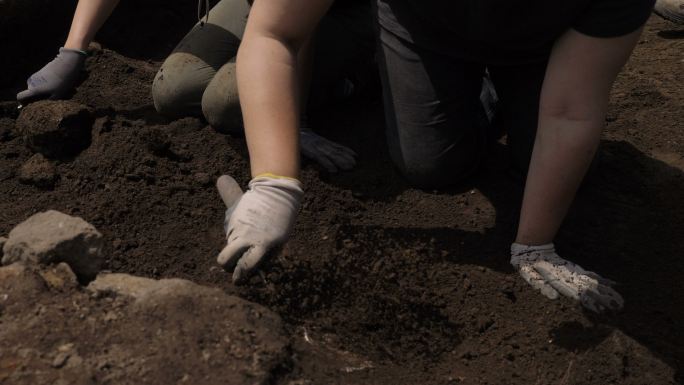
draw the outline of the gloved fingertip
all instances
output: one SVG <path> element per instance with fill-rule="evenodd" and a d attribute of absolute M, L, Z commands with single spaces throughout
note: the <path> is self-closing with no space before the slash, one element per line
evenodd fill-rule
<path fill-rule="evenodd" d="M 327 172 L 332 173 L 337 173 L 338 169 L 335 165 L 335 164 L 325 157 L 321 156 L 316 159 L 317 161 Z"/>
<path fill-rule="evenodd" d="M 356 163 L 355 159 L 351 158 L 343 158 L 343 160 L 339 162 L 338 163 L 340 167 L 344 170 L 349 170 L 353 169 L 356 165 Z"/>
<path fill-rule="evenodd" d="M 34 91 L 29 89 L 17 93 L 19 94 L 16 95 L 17 101 L 18 101 L 23 104 L 23 103 L 27 102 L 33 98 L 34 98 Z"/>
<path fill-rule="evenodd" d="M 234 269 L 232 277 L 232 282 L 237 285 L 244 283 L 246 275 L 239 266 Z"/>
<path fill-rule="evenodd" d="M 343 152 L 355 158 L 359 156 L 358 155 L 355 151 L 350 148 L 342 146 Z"/>
<path fill-rule="evenodd" d="M 222 250 L 219 254 L 217 258 L 217 263 L 222 266 L 225 270 L 229 271 L 233 269 L 236 265 L 244 252 L 248 247 L 239 243 L 238 241 L 234 241 L 227 244 Z"/>
<path fill-rule="evenodd" d="M 217 179 L 216 184 L 217 189 L 224 203 L 228 208 L 232 207 L 235 203 L 243 194 L 243 192 L 238 183 L 231 176 L 227 175 L 222 175 Z"/>
<path fill-rule="evenodd" d="M 552 286 L 545 284 L 540 288 L 540 291 L 543 295 L 552 300 L 554 300 L 558 299 L 560 295 L 557 290 L 555 290 Z"/>

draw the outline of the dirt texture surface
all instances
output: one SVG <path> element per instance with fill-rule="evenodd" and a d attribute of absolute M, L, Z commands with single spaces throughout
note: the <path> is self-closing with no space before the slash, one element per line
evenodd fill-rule
<path fill-rule="evenodd" d="M 273 384 L 675 384 L 684 382 L 684 206 L 684 139 L 682 75 L 684 68 L 684 32 L 673 25 L 652 17 L 636 52 L 616 83 L 596 168 L 587 179 L 556 241 L 560 255 L 618 282 L 627 305 L 620 314 L 599 316 L 585 312 L 571 300 L 549 301 L 527 285 L 508 263 L 523 187 L 510 175 L 505 145 L 494 145 L 476 177 L 449 191 L 422 191 L 409 187 L 392 167 L 384 145 L 382 106 L 376 93 L 310 116 L 313 126 L 321 133 L 354 149 L 359 155 L 357 169 L 333 176 L 305 161 L 303 173 L 306 195 L 293 239 L 246 286 L 232 286 L 229 274 L 218 268 L 214 259 L 224 244 L 223 207 L 212 183 L 220 174 L 231 174 L 244 186 L 250 179 L 244 138 L 218 133 L 195 116 L 169 122 L 155 113 L 150 94 L 151 81 L 165 56 L 192 23 L 192 5 L 183 2 L 163 19 L 144 6 L 118 10 L 87 63 L 87 74 L 72 100 L 90 108 L 95 119 L 89 146 L 74 157 L 52 159 L 58 177 L 51 187 L 22 184 L 20 169 L 33 156 L 14 126 L 19 113 L 12 96 L 49 55 L 7 66 L 8 80 L 2 84 L 0 112 L 0 237 L 35 212 L 53 209 L 84 218 L 103 233 L 106 270 L 155 278 L 180 278 L 216 288 L 262 305 L 281 316 L 289 340 L 288 365 L 268 380 Z M 105 307 L 76 288 L 69 295 L 51 295 L 39 322 L 67 322 L 58 308 L 80 302 L 99 318 L 106 314 Z M 30 340 L 41 361 L 51 363 L 55 343 L 77 335 L 66 335 Z M 108 346 L 98 333 L 83 332 L 76 339 L 95 355 Z M 147 25 L 136 21 L 147 14 L 153 27 L 165 20 L 184 20 L 160 36 L 150 34 Z M 123 46 L 122 41 L 136 32 L 152 51 Z M 196 324 L 207 334 L 219 337 L 224 330 L 218 324 Z M 0 319 L 3 328 L 12 323 L 12 312 L 3 309 Z M 147 338 L 119 324 L 122 337 Z M 139 328 L 150 320 L 133 317 L 128 327 Z M 170 362 L 183 361 L 182 352 L 168 353 Z M 200 341 L 187 340 L 188 349 L 196 349 Z M 126 12 L 135 15 L 124 29 Z M 126 372 L 135 377 L 143 365 Z M 159 376 L 158 383 L 169 383 L 170 377 Z M 49 52 L 42 42 L 37 52 Z M 8 356 L 3 348 L 0 362 Z"/>
<path fill-rule="evenodd" d="M 14 264 L 0 268 L 0 288 L 4 296 L 0 305 L 3 327 L 0 331 L 0 383 L 26 384 L 264 384 L 289 363 L 288 342 L 279 317 L 261 306 L 226 294 L 219 289 L 203 287 L 180 279 L 158 281 L 121 274 L 102 275 L 88 286 L 88 290 L 79 289 L 75 277 L 65 263 L 52 268 L 30 267 Z"/>

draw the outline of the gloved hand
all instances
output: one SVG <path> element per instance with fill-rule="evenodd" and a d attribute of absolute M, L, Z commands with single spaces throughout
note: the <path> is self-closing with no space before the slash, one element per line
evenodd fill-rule
<path fill-rule="evenodd" d="M 74 87 L 79 77 L 79 73 L 83 67 L 87 54 L 83 51 L 64 48 L 60 48 L 59 53 L 52 61 L 47 64 L 40 70 L 29 77 L 27 81 L 28 89 L 17 94 L 17 100 L 22 104 L 28 103 L 40 99 L 60 99 L 66 96 Z"/>
<path fill-rule="evenodd" d="M 301 184 L 298 180 L 267 174 L 256 177 L 250 181 L 248 191 L 243 194 L 241 189 L 237 183 L 231 176 L 223 175 L 217 181 L 217 188 L 227 208 L 226 214 L 225 225 L 227 244 L 217 258 L 218 263 L 228 270 L 233 269 L 233 282 L 238 284 L 244 282 L 263 260 L 267 252 L 286 241 L 290 233 L 299 210 L 303 192 Z"/>
<path fill-rule="evenodd" d="M 539 246 L 530 246 L 514 243 L 511 247 L 511 263 L 519 272 L 525 281 L 551 299 L 556 299 L 560 294 L 578 300 L 586 308 L 595 312 L 599 313 L 607 309 L 618 310 L 622 308 L 625 300 L 610 286 L 615 284 L 613 281 L 606 279 L 593 272 L 585 270 L 578 265 L 563 259 L 556 254 L 553 243 Z"/>
<path fill-rule="evenodd" d="M 680 24 L 684 24 L 684 0 L 657 0 L 654 7 L 654 12 L 661 17 L 672 22 Z"/>
<path fill-rule="evenodd" d="M 311 131 L 306 115 L 301 115 L 301 121 L 300 142 L 302 155 L 317 162 L 329 172 L 334 173 L 340 170 L 351 170 L 356 164 L 355 158 L 357 155 L 353 150 L 329 140 Z"/>

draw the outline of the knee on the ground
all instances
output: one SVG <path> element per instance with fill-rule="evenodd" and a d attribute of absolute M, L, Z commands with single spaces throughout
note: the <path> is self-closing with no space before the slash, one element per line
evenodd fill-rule
<path fill-rule="evenodd" d="M 242 116 L 239 101 L 236 93 L 234 96 L 222 91 L 208 88 L 203 95 L 201 105 L 203 115 L 209 124 L 214 128 L 222 132 L 238 132 L 242 130 Z"/>
<path fill-rule="evenodd" d="M 480 155 L 464 156 L 460 154 L 438 154 L 434 156 L 414 156 L 403 154 L 400 157 L 394 156 L 394 162 L 397 167 L 406 180 L 413 186 L 421 188 L 438 188 L 451 186 L 459 183 L 473 174 L 479 165 L 480 161 Z"/>
<path fill-rule="evenodd" d="M 197 115 L 200 111 L 199 107 L 205 84 L 200 84 L 197 74 L 188 73 L 191 71 L 184 57 L 179 54 L 172 54 L 164 63 L 156 75 L 152 87 L 152 95 L 155 108 L 160 114 L 171 117 L 178 117 L 190 115 Z"/>
<path fill-rule="evenodd" d="M 203 94 L 201 104 L 203 114 L 209 124 L 216 129 L 223 132 L 236 132 L 242 130 L 242 118 L 236 80 L 234 72 L 226 71 L 226 68 L 222 68 L 213 79 Z"/>

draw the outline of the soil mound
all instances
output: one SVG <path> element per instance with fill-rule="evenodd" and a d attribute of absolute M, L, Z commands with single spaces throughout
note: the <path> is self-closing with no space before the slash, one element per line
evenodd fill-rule
<path fill-rule="evenodd" d="M 280 334 L 262 339 L 267 361 L 244 356 L 235 365 L 257 361 L 258 375 L 274 384 L 674 384 L 684 382 L 684 299 L 682 292 L 684 209 L 684 131 L 682 127 L 681 55 L 684 41 L 671 24 L 653 18 L 635 54 L 616 84 L 596 172 L 587 180 L 556 242 L 560 255 L 616 281 L 627 303 L 622 314 L 598 316 L 587 314 L 570 300 L 547 301 L 522 281 L 508 264 L 508 249 L 514 234 L 523 186 L 508 176 L 506 146 L 493 145 L 477 178 L 449 191 L 422 191 L 410 188 L 393 169 L 384 145 L 381 103 L 377 95 L 312 114 L 311 123 L 319 132 L 359 152 L 357 169 L 332 176 L 306 162 L 303 173 L 306 195 L 294 238 L 244 287 L 233 287 L 229 275 L 216 266 L 215 258 L 225 242 L 222 226 L 224 207 L 213 186 L 216 177 L 228 173 L 244 186 L 250 178 L 244 138 L 220 134 L 196 117 L 170 121 L 155 113 L 149 89 L 161 61 L 190 25 L 167 26 L 181 16 L 174 7 L 161 12 L 122 8 L 120 14 L 166 26 L 165 38 L 147 32 L 129 48 L 114 34 L 104 34 L 103 47 L 87 60 L 87 75 L 72 100 L 91 109 L 95 118 L 90 145 L 75 156 L 54 161 L 58 177 L 51 191 L 20 183 L 20 168 L 33 154 L 13 128 L 18 115 L 12 98 L 21 85 L 0 92 L 0 136 L 0 235 L 35 212 L 54 209 L 86 219 L 102 232 L 106 270 L 152 278 L 182 278 L 261 304 L 281 316 L 286 335 L 291 339 L 290 365 L 281 366 Z M 187 298 L 158 305 L 171 314 L 168 320 L 138 309 L 125 297 L 94 296 L 76 290 L 63 299 L 29 278 L 25 286 L 42 306 L 38 312 L 26 303 L 11 311 L 3 305 L 0 321 L 15 328 L 0 339 L 0 377 L 34 361 L 48 381 L 71 364 L 63 356 L 74 350 L 97 378 L 121 382 L 144 377 L 162 383 L 182 380 L 187 372 L 195 383 L 231 376 L 216 350 L 231 351 L 223 337 L 257 322 L 242 314 L 234 327 L 215 327 L 228 304 L 221 303 L 212 315 Z M 32 65 L 7 67 L 12 80 L 27 78 L 47 57 L 33 58 Z M 141 348 L 140 363 L 121 359 L 127 345 Z M 113 332 L 104 336 L 101 324 L 86 322 L 109 315 Z M 137 45 L 151 41 L 163 41 L 147 53 Z M 36 322 L 34 336 L 19 332 L 29 322 Z M 189 350 L 162 348 L 172 342 L 172 336 Z M 163 360 L 180 364 L 166 365 L 168 373 L 147 371 L 164 365 Z M 188 321 L 178 309 L 189 309 L 198 316 Z M 235 335 L 237 347 L 247 340 L 249 333 Z M 144 30 L 150 25 L 131 23 L 132 30 Z M 119 20 L 108 31 L 126 30 Z M 209 361 L 201 361 L 204 349 L 210 349 Z M 56 52 L 56 45 L 35 52 Z"/>

